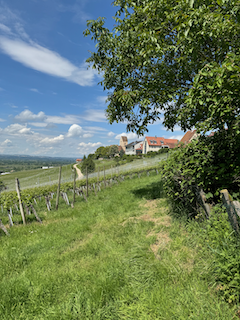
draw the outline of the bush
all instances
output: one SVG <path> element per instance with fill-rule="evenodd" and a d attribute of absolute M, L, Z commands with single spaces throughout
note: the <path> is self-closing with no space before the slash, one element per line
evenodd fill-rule
<path fill-rule="evenodd" d="M 209 271 L 214 281 L 213 285 L 216 291 L 226 300 L 230 303 L 239 303 L 240 283 L 240 245 L 239 238 L 235 237 L 228 220 L 228 216 L 225 209 L 221 205 L 217 205 L 212 210 L 210 218 L 206 223 L 205 228 L 201 230 L 202 232 L 203 247 L 207 242 L 207 249 L 211 254 L 211 263 L 209 267 Z"/>
<path fill-rule="evenodd" d="M 208 197 L 212 197 L 212 200 L 215 204 L 219 199 L 219 191 L 224 188 L 228 189 L 230 193 L 232 192 L 236 193 L 239 192 L 240 173 L 240 160 L 239 156 L 240 144 L 240 135 L 233 137 L 227 130 L 223 130 L 216 133 L 211 137 L 202 136 L 196 141 L 192 142 L 186 146 L 181 146 L 170 151 L 169 157 L 167 161 L 161 163 L 162 178 L 164 182 L 164 188 L 169 198 L 177 204 L 181 203 L 184 207 L 188 209 L 190 215 L 196 215 L 198 212 L 198 198 L 196 193 L 202 188 Z"/>

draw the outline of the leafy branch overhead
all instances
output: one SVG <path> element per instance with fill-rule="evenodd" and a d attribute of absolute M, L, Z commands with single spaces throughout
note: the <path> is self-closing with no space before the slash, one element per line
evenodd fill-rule
<path fill-rule="evenodd" d="M 87 60 L 95 68 L 103 74 L 102 86 L 109 92 L 107 114 L 110 123 L 126 121 L 128 130 L 133 130 L 140 134 L 147 130 L 147 125 L 157 120 L 164 112 L 164 125 L 169 129 L 173 129 L 174 125 L 179 124 L 183 130 L 190 129 L 194 126 L 201 131 L 222 128 L 224 123 L 234 131 L 239 120 L 239 64 L 240 0 L 234 0 L 141 0 L 118 0 L 113 2 L 116 7 L 115 22 L 114 30 L 109 30 L 105 25 L 105 18 L 100 18 L 88 21 L 84 34 L 91 37 L 96 43 L 96 49 Z"/>

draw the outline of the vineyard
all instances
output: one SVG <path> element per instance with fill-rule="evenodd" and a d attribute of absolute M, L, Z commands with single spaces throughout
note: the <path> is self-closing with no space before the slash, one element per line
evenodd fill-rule
<path fill-rule="evenodd" d="M 18 224 L 29 222 L 35 219 L 41 223 L 41 220 L 36 211 L 44 209 L 48 211 L 53 210 L 57 210 L 59 205 L 74 206 L 75 201 L 87 201 L 89 193 L 93 193 L 96 195 L 102 188 L 111 187 L 111 186 L 127 179 L 131 179 L 136 176 L 140 179 L 142 175 L 148 175 L 153 171 L 158 174 L 157 166 L 143 168 L 145 170 L 139 169 L 125 171 L 124 174 L 120 172 L 119 167 L 114 169 L 104 171 L 101 176 L 98 173 L 97 177 L 87 177 L 81 180 L 76 180 L 76 175 L 72 182 L 67 182 L 61 183 L 61 172 L 59 178 L 59 184 L 55 184 L 27 189 L 19 190 L 19 195 L 17 191 L 11 191 L 2 193 L 0 198 L 1 214 L 1 228 L 6 234 L 10 234 L 4 226 L 8 224 L 11 227 Z M 16 186 L 19 185 L 18 179 L 16 179 Z"/>

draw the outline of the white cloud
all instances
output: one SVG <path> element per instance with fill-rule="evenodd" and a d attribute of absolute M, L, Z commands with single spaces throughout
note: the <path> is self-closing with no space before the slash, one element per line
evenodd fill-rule
<path fill-rule="evenodd" d="M 47 126 L 47 124 L 43 122 L 29 122 L 29 124 L 35 127 L 44 128 L 48 127 Z"/>
<path fill-rule="evenodd" d="M 93 143 L 89 143 L 91 142 L 87 143 L 82 142 L 78 144 L 80 145 L 78 146 L 87 148 L 92 147 L 90 148 L 95 147 L 102 145 L 102 143 L 101 142 Z"/>
<path fill-rule="evenodd" d="M 79 116 L 71 115 L 66 115 L 62 117 L 58 116 L 47 116 L 46 120 L 44 121 L 47 123 L 64 124 L 69 124 L 71 125 L 75 123 L 80 123 L 80 118 Z"/>
<path fill-rule="evenodd" d="M 98 96 L 97 99 L 98 102 L 104 104 L 105 104 L 108 97 L 109 96 Z"/>
<path fill-rule="evenodd" d="M 85 113 L 82 117 L 84 120 L 94 122 L 106 122 L 106 118 L 105 111 L 103 110 L 98 110 L 90 109 L 85 112 Z"/>
<path fill-rule="evenodd" d="M 108 132 L 107 136 L 111 137 L 115 135 L 115 133 L 113 132 Z"/>
<path fill-rule="evenodd" d="M 12 35 L 11 29 L 7 26 L 1 23 L 0 24 L 0 30 L 5 33 L 10 35 L 11 33 Z"/>
<path fill-rule="evenodd" d="M 52 76 L 59 77 L 71 82 L 77 83 L 81 86 L 92 86 L 94 83 L 94 77 L 98 75 L 96 71 L 91 68 L 87 69 L 87 66 L 84 62 L 81 66 L 76 66 L 69 61 L 65 58 L 60 56 L 57 52 L 52 51 L 31 41 L 28 43 L 24 41 L 17 39 L 11 39 L 4 36 L 0 36 L 0 47 L 3 52 L 9 56 L 14 60 L 21 63 L 27 67 L 31 68 L 38 71 L 48 74 Z M 22 33 L 24 32 L 18 28 L 18 32 L 21 36 L 21 37 L 26 39 L 27 35 Z"/>
<path fill-rule="evenodd" d="M 52 138 L 47 137 L 41 140 L 40 143 L 43 144 L 56 144 L 62 141 L 63 139 L 64 141 L 64 135 L 59 135 L 59 136 Z"/>
<path fill-rule="evenodd" d="M 1 118 L 0 117 L 0 122 L 5 122 L 7 120 L 5 120 Z"/>
<path fill-rule="evenodd" d="M 33 126 L 38 127 L 44 127 L 43 121 L 45 123 L 45 127 L 50 125 L 53 124 L 66 124 L 71 125 L 75 123 L 80 123 L 80 117 L 75 115 L 54 116 L 50 116 L 41 111 L 37 114 L 35 114 L 29 110 L 27 109 L 23 111 L 20 114 L 16 115 L 14 119 L 22 123 L 26 123 L 31 121 L 38 122 Z"/>
<path fill-rule="evenodd" d="M 37 114 L 32 113 L 30 110 L 26 109 L 27 110 L 22 111 L 19 115 L 15 116 L 15 120 L 25 123 L 31 121 L 42 121 L 46 120 L 47 117 L 44 112 L 41 111 Z"/>
<path fill-rule="evenodd" d="M 166 138 L 169 139 L 176 139 L 180 141 L 182 138 L 184 134 L 180 135 L 174 135 L 170 137 Z"/>
<path fill-rule="evenodd" d="M 89 138 L 93 137 L 93 134 L 87 133 L 85 134 L 83 134 L 83 138 Z"/>
<path fill-rule="evenodd" d="M 94 152 L 99 146 L 104 145 L 100 142 L 94 143 L 89 143 L 91 142 L 87 143 L 81 142 L 80 144 L 79 142 L 78 148 L 77 148 L 80 154 L 88 154 Z"/>
<path fill-rule="evenodd" d="M 131 140 L 135 139 L 136 140 L 145 138 L 143 136 L 139 136 L 135 133 L 131 132 L 127 133 L 118 134 L 115 138 L 116 139 L 120 139 L 122 135 L 123 136 L 125 136 L 129 139 L 127 140 Z"/>
<path fill-rule="evenodd" d="M 65 136 L 69 137 L 80 136 L 83 134 L 83 130 L 82 127 L 76 124 L 73 124 L 69 129 L 67 135 Z"/>
<path fill-rule="evenodd" d="M 19 124 L 12 124 L 10 125 L 3 130 L 4 132 L 9 134 L 12 135 L 20 135 L 18 134 L 25 135 L 31 134 L 33 133 L 30 128 L 27 128 L 26 126 Z"/>
<path fill-rule="evenodd" d="M 7 139 L 1 144 L 4 146 L 5 146 L 9 147 L 13 145 L 11 140 Z"/>
<path fill-rule="evenodd" d="M 85 129 L 87 130 L 95 133 L 96 132 L 103 131 L 107 131 L 107 129 L 101 127 L 95 126 L 94 127 L 90 126 L 86 126 Z"/>
<path fill-rule="evenodd" d="M 41 95 L 41 93 L 38 89 L 34 88 L 32 88 L 29 90 L 33 92 L 40 93 Z"/>

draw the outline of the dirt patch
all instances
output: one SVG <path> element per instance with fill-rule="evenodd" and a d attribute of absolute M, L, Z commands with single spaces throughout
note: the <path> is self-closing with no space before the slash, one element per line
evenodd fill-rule
<path fill-rule="evenodd" d="M 146 237 L 156 236 L 156 240 L 155 243 L 150 245 L 150 248 L 153 252 L 156 258 L 159 259 L 160 257 L 158 254 L 159 249 L 165 249 L 168 244 L 171 240 L 168 233 L 162 230 L 157 233 L 156 228 L 160 226 L 167 227 L 171 227 L 171 218 L 168 214 L 169 210 L 166 204 L 166 199 L 159 199 L 155 200 L 146 200 L 148 201 L 139 207 L 143 207 L 145 212 L 142 216 L 136 217 L 130 217 L 120 225 L 124 226 L 129 222 L 136 223 L 140 220 L 145 221 L 149 221 L 154 223 L 154 227 L 150 231 Z M 163 215 L 159 217 L 155 217 L 154 215 L 159 213 Z"/>
<path fill-rule="evenodd" d="M 171 240 L 169 237 L 168 233 L 164 232 L 160 232 L 156 234 L 153 233 L 149 233 L 147 236 L 147 237 L 151 236 L 156 235 L 157 239 L 156 239 L 155 243 L 150 245 L 150 248 L 153 252 L 155 256 L 155 257 L 159 259 L 161 257 L 158 254 L 159 248 L 164 249 Z"/>

